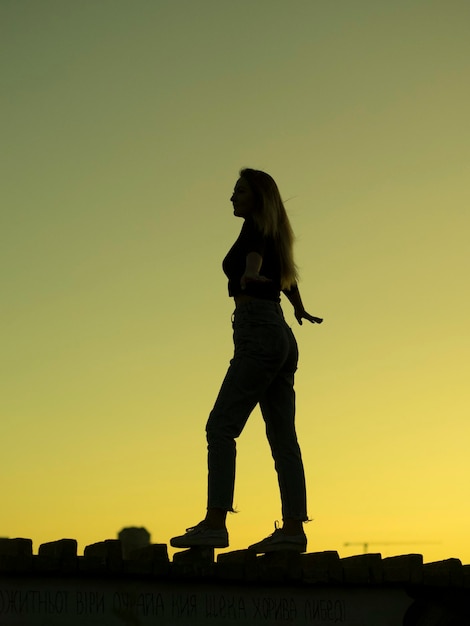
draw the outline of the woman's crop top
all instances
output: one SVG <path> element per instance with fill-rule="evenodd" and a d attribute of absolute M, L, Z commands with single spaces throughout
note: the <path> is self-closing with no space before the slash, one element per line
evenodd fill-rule
<path fill-rule="evenodd" d="M 249 295 L 257 298 L 279 302 L 281 289 L 280 282 L 280 263 L 273 238 L 265 237 L 252 220 L 247 218 L 243 225 L 239 236 L 223 261 L 223 270 L 228 278 L 228 293 L 231 298 L 243 294 Z M 269 282 L 247 282 L 246 289 L 242 290 L 240 282 L 246 267 L 246 257 L 251 252 L 257 252 L 263 260 L 259 274 L 271 280 Z"/>

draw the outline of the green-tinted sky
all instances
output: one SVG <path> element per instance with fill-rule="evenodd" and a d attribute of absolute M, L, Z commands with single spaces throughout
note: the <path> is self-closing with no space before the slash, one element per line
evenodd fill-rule
<path fill-rule="evenodd" d="M 344 556 L 362 548 L 343 546 L 345 542 L 368 542 L 385 555 L 419 550 L 427 560 L 456 557 L 470 563 L 469 447 L 469 214 L 470 6 L 467 1 L 311 0 L 3 0 L 0 4 L 2 181 L 1 186 L 1 372 L 0 387 L 2 514 L 0 535 L 33 537 L 35 544 L 71 535 L 83 545 L 114 536 L 125 525 L 146 525 L 156 542 L 164 542 L 201 518 L 205 507 L 205 423 L 231 355 L 231 303 L 220 262 L 241 228 L 228 201 L 241 166 L 265 169 L 277 180 L 297 236 L 296 253 L 304 302 L 311 313 L 325 317 L 324 325 L 294 327 L 302 355 L 297 379 L 298 429 L 307 472 L 309 513 L 316 521 L 307 527 L 310 550 L 336 549 Z M 241 548 L 267 534 L 280 514 L 276 480 L 259 413 L 255 411 L 239 442 L 236 504 L 241 514 L 230 518 L 231 549 Z M 284 304 L 287 320 L 296 324 L 288 303 Z"/>

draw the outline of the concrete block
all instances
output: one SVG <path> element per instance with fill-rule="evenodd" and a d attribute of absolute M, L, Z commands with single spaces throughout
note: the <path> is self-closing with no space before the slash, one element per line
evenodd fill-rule
<path fill-rule="evenodd" d="M 255 552 L 248 550 L 238 550 L 219 554 L 217 558 L 217 577 L 226 580 L 237 580 L 241 581 L 248 580 L 256 580 L 258 577 L 258 571 L 257 556 Z"/>
<path fill-rule="evenodd" d="M 133 550 L 130 554 L 130 560 L 160 562 L 165 563 L 169 563 L 169 560 L 167 544 L 152 544 L 145 547 Z"/>
<path fill-rule="evenodd" d="M 173 554 L 173 560 L 171 570 L 173 576 L 178 577 L 200 577 L 205 578 L 214 574 L 214 548 L 200 547 L 194 547 Z"/>
<path fill-rule="evenodd" d="M 281 581 L 283 582 L 300 580 L 302 576 L 301 553 L 290 550 L 283 550 L 281 551 L 270 552 L 258 557 L 259 574 L 260 580 L 268 582 L 274 582 Z"/>
<path fill-rule="evenodd" d="M 375 554 L 371 553 L 361 555 L 353 556 L 341 559 L 341 564 L 343 571 L 343 579 L 345 583 L 356 584 L 377 584 L 383 582 L 383 574 L 381 554 Z"/>
<path fill-rule="evenodd" d="M 470 564 L 468 565 L 463 565 L 462 568 L 463 582 L 463 586 L 466 588 L 470 588 Z"/>
<path fill-rule="evenodd" d="M 240 563 L 244 564 L 249 563 L 255 563 L 257 559 L 257 555 L 254 551 L 245 549 L 246 550 L 239 550 L 222 553 L 217 556 L 217 563 Z"/>
<path fill-rule="evenodd" d="M 420 584 L 423 579 L 423 556 L 419 554 L 411 554 L 389 557 L 382 560 L 384 582 L 389 583 L 403 583 Z"/>
<path fill-rule="evenodd" d="M 26 557 L 32 557 L 32 540 L 25 538 L 0 538 L 0 555 L 3 556 Z"/>
<path fill-rule="evenodd" d="M 338 553 L 335 551 L 325 551 L 321 552 L 303 554 L 301 558 L 302 570 L 302 577 L 304 581 L 310 584 L 325 583 L 341 583 L 343 580 L 343 571 Z"/>
<path fill-rule="evenodd" d="M 70 573 L 76 571 L 78 567 L 77 548 L 77 541 L 74 539 L 62 539 L 60 540 L 41 544 L 38 551 L 38 555 L 34 560 L 34 571 Z"/>
<path fill-rule="evenodd" d="M 120 540 L 105 540 L 85 547 L 83 560 L 79 560 L 79 568 L 84 571 L 94 571 L 121 572 L 123 569 L 122 548 Z"/>
<path fill-rule="evenodd" d="M 41 556 L 60 559 L 66 558 L 77 557 L 77 541 L 74 539 L 63 539 L 46 543 L 39 545 L 38 555 Z"/>
<path fill-rule="evenodd" d="M 441 561 L 428 563 L 423 565 L 423 583 L 426 585 L 436 586 L 459 587 L 463 586 L 464 582 L 464 572 L 462 564 L 460 560 L 455 558 L 451 558 Z"/>
<path fill-rule="evenodd" d="M 145 574 L 159 576 L 168 574 L 169 570 L 169 560 L 167 544 L 152 544 L 135 550 L 128 554 L 128 558 L 125 562 L 125 568 L 128 573 Z"/>
<path fill-rule="evenodd" d="M 210 564 L 214 563 L 214 548 L 202 547 L 194 547 L 183 551 L 174 553 L 173 558 L 173 563 L 203 563 Z"/>
<path fill-rule="evenodd" d="M 0 538 L 0 572 L 27 572 L 32 570 L 33 557 L 32 554 L 32 540 L 25 538 L 18 538 L 8 539 Z"/>

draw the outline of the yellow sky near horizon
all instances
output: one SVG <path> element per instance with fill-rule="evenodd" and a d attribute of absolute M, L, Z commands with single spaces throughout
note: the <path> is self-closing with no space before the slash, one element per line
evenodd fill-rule
<path fill-rule="evenodd" d="M 298 340 L 301 357 L 297 379 L 298 431 L 306 468 L 311 522 L 307 527 L 310 551 L 335 549 L 344 557 L 361 551 L 360 542 L 385 555 L 420 551 L 427 561 L 456 557 L 470 564 L 469 444 L 469 204 L 470 6 L 464 0 L 319 2 L 314 0 L 199 1 L 51 0 L 0 3 L 3 160 L 0 263 L 2 291 L 0 381 L 2 536 L 32 537 L 34 544 L 74 536 L 81 546 L 112 537 L 125 525 L 146 526 L 155 542 L 165 542 L 202 518 L 205 506 L 206 466 L 205 423 L 231 355 L 231 304 L 220 263 L 242 226 L 233 216 L 229 200 L 240 166 L 264 168 L 277 180 L 294 228 L 303 299 L 309 312 L 326 318 L 323 326 L 298 326 L 286 301 L 283 308 Z M 229 518 L 232 549 L 240 549 L 270 533 L 280 511 L 276 478 L 258 409 L 239 440 L 235 504 L 241 513 Z"/>

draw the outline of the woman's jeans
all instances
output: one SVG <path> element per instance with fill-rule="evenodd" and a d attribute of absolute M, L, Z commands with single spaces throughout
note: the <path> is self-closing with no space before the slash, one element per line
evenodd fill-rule
<path fill-rule="evenodd" d="M 253 409 L 259 403 L 266 427 L 266 432 L 277 472 L 281 498 L 283 519 L 307 521 L 305 475 L 295 429 L 295 404 L 294 377 L 298 361 L 298 350 L 296 341 L 291 329 L 286 323 L 280 305 L 276 302 L 260 300 L 251 300 L 237 306 L 233 318 L 234 355 L 206 426 L 208 449 L 208 507 L 232 511 L 235 479 L 236 438 L 240 435 Z"/>

